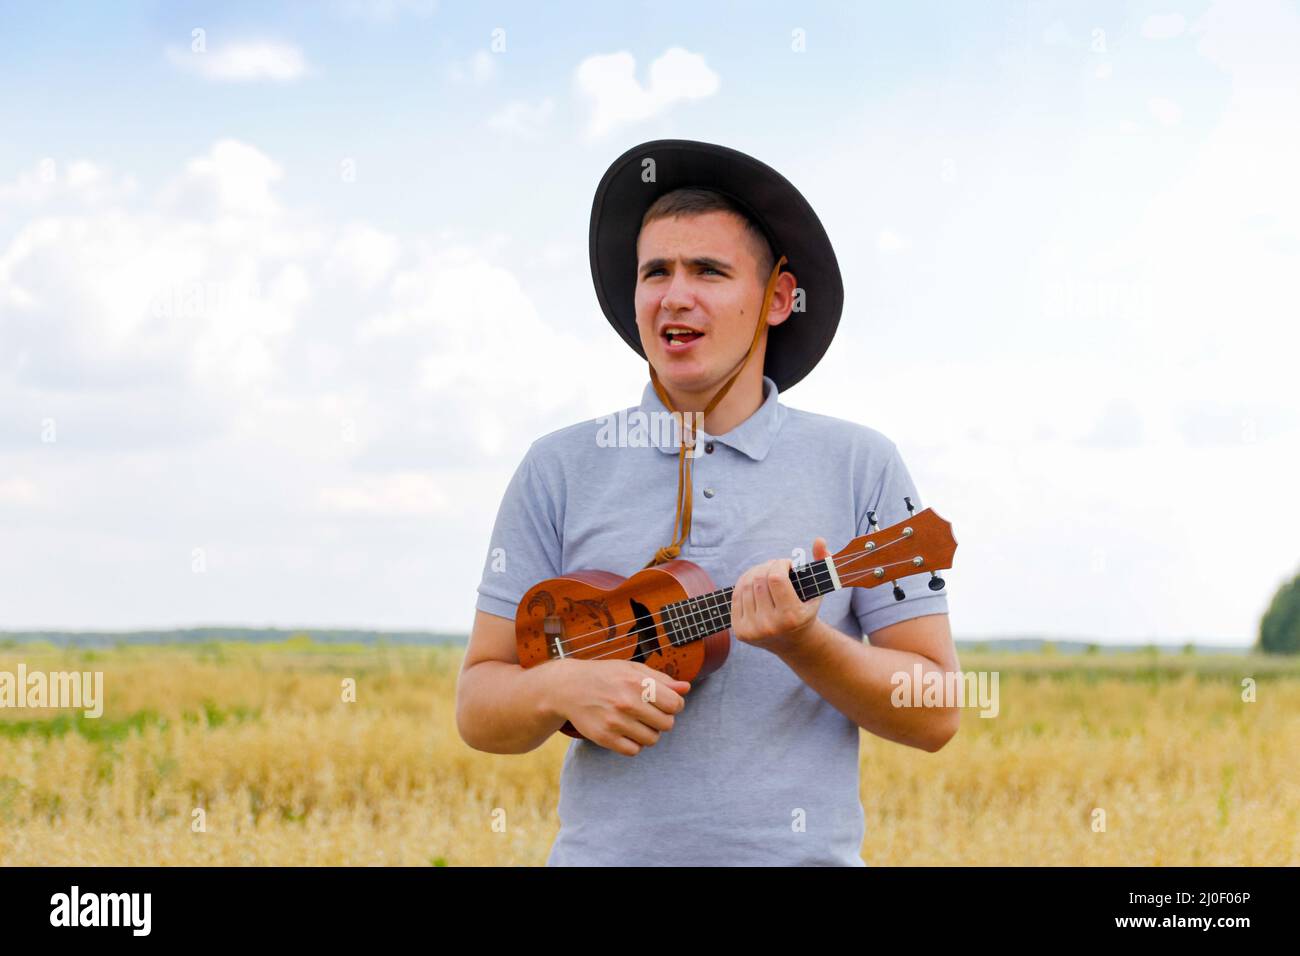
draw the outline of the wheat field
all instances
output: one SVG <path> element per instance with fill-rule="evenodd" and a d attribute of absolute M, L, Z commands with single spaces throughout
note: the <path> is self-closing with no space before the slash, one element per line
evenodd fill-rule
<path fill-rule="evenodd" d="M 555 835 L 559 769 L 569 738 L 557 735 L 531 754 L 501 757 L 472 751 L 458 738 L 454 717 L 454 686 L 463 651 L 459 647 L 339 646 L 296 638 L 277 644 L 222 643 L 84 651 L 32 645 L 0 647 L 0 671 L 103 671 L 106 702 L 102 717 L 91 720 L 71 711 L 0 709 L 0 863 L 7 865 L 540 865 Z M 1261 658 L 1176 655 L 999 656 L 963 652 L 962 669 L 999 671 L 1001 713 L 990 720 L 967 708 L 959 734 L 937 754 L 912 750 L 863 733 L 862 795 L 868 823 L 862 858 L 870 865 L 1255 865 L 1300 863 L 1300 662 Z M 1243 702 L 1241 678 L 1254 677 L 1257 700 Z M 355 701 L 343 700 L 347 681 L 355 681 Z"/>

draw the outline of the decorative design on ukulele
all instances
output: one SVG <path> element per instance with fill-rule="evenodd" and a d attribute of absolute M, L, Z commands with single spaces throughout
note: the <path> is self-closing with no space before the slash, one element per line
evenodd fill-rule
<path fill-rule="evenodd" d="M 593 598 L 575 600 L 567 596 L 563 597 L 566 605 L 562 613 L 557 614 L 554 596 L 547 590 L 538 590 L 528 602 L 525 609 L 530 615 L 539 607 L 543 613 L 543 630 L 548 656 L 553 658 L 564 656 L 556 645 L 564 640 L 564 621 L 568 619 L 574 631 L 595 637 L 593 643 L 601 643 L 614 633 L 617 625 L 605 599 Z M 650 636 L 649 640 L 654 645 L 650 650 L 658 650 L 657 642 Z"/>
<path fill-rule="evenodd" d="M 531 615 L 539 605 L 542 607 L 544 616 L 549 617 L 554 616 L 555 612 L 555 605 L 554 598 L 548 590 L 538 590 L 529 601 L 526 607 L 527 613 Z"/>
<path fill-rule="evenodd" d="M 566 596 L 565 600 L 568 606 L 565 608 L 564 615 L 570 618 L 579 608 L 590 618 L 590 622 L 580 622 L 584 628 L 588 628 L 592 625 L 600 629 L 608 629 L 612 630 L 616 627 L 616 623 L 604 599 L 580 599 L 576 601 Z"/>
<path fill-rule="evenodd" d="M 560 657 L 558 643 L 563 637 L 563 627 L 561 618 L 555 613 L 555 603 L 553 595 L 547 590 L 538 590 L 526 604 L 526 611 L 530 616 L 539 606 L 543 613 L 542 629 L 548 657 Z"/>

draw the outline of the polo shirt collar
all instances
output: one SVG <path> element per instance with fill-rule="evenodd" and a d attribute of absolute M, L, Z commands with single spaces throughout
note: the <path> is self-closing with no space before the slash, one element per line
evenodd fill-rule
<path fill-rule="evenodd" d="M 746 419 L 723 435 L 713 436 L 702 428 L 697 431 L 697 442 L 715 441 L 726 445 L 757 461 L 763 460 L 770 449 L 784 419 L 784 407 L 778 403 L 778 388 L 769 376 L 764 375 L 762 380 L 764 400 L 758 409 Z M 645 413 L 667 413 L 667 408 L 660 399 L 652 382 L 647 382 L 638 411 Z M 675 455 L 679 454 L 680 438 L 674 432 L 669 440 L 655 445 L 664 453 Z M 651 429 L 651 435 L 655 434 L 658 429 Z"/>

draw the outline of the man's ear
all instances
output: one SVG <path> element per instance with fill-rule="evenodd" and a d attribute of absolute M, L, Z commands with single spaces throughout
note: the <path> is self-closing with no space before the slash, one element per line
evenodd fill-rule
<path fill-rule="evenodd" d="M 768 316 L 768 326 L 774 326 L 779 325 L 788 319 L 792 313 L 795 293 L 797 286 L 797 280 L 793 273 L 785 271 L 778 275 L 777 283 L 774 289 Z M 765 289 L 760 291 L 760 296 Z"/>

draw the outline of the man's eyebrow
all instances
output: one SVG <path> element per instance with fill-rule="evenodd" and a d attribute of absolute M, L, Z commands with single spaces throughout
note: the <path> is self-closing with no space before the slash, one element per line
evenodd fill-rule
<path fill-rule="evenodd" d="M 734 270 L 731 264 L 719 259 L 708 256 L 688 258 L 685 262 L 688 266 L 702 268 L 713 268 L 719 271 L 730 273 Z M 648 260 L 639 270 L 642 276 L 655 269 L 664 267 L 670 264 L 671 260 L 661 257 Z"/>

